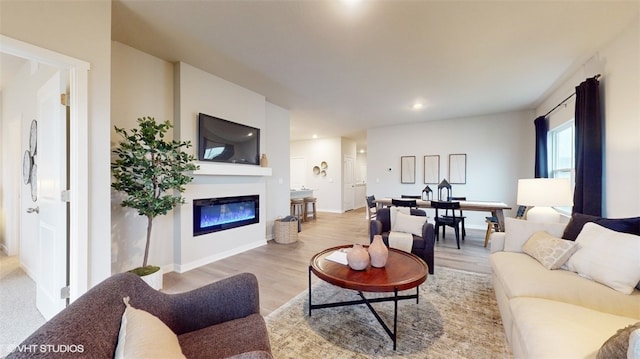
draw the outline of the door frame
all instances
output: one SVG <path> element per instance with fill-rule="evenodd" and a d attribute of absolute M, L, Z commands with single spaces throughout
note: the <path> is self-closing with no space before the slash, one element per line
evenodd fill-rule
<path fill-rule="evenodd" d="M 88 197 L 89 163 L 88 130 L 88 72 L 90 68 L 90 63 L 84 61 L 5 36 L 0 34 L 0 52 L 34 61 L 65 70 L 69 71 L 70 100 L 69 147 L 69 203 L 70 207 L 69 220 L 69 269 L 70 303 L 88 290 L 89 276 L 88 265 L 89 249 L 88 212 L 89 214 Z"/>

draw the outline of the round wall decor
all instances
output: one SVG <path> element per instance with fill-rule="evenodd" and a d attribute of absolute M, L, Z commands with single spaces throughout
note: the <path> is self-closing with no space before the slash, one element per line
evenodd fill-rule
<path fill-rule="evenodd" d="M 34 163 L 31 170 L 31 179 L 30 183 L 31 195 L 32 201 L 35 202 L 37 201 L 37 165 Z"/>
<path fill-rule="evenodd" d="M 32 156 L 35 156 L 37 151 L 37 122 L 34 118 L 31 123 L 30 129 L 29 142 L 29 149 L 30 151 Z"/>
<path fill-rule="evenodd" d="M 33 156 L 32 158 L 31 153 L 29 150 L 25 150 L 25 151 L 23 155 L 22 172 L 23 180 L 25 184 L 29 184 L 31 180 L 33 161 Z"/>

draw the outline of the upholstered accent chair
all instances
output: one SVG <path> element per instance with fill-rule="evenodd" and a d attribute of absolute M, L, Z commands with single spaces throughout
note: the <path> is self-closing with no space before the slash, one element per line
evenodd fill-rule
<path fill-rule="evenodd" d="M 421 236 L 413 234 L 413 242 L 411 252 L 425 261 L 428 266 L 430 274 L 434 274 L 434 255 L 435 233 L 433 224 L 428 222 L 424 211 L 419 209 L 410 209 L 411 216 L 420 216 L 425 217 L 425 222 L 422 227 Z M 388 236 L 391 230 L 391 208 L 382 208 L 378 210 L 375 220 L 370 221 L 370 241 L 373 241 L 373 235 L 381 235 L 386 246 L 389 246 Z"/>
<path fill-rule="evenodd" d="M 263 359 L 272 358 L 268 331 L 264 320 L 260 313 L 258 281 L 252 273 L 241 273 L 187 292 L 175 294 L 166 294 L 153 289 L 134 273 L 120 273 L 110 277 L 91 289 L 38 329 L 22 343 L 21 347 L 39 348 L 43 345 L 82 345 L 83 353 L 69 352 L 56 354 L 55 358 L 113 358 L 119 338 L 122 317 L 125 310 L 124 297 L 130 297 L 130 304 L 155 316 L 176 334 L 183 354 L 188 358 L 222 358 Z M 14 351 L 7 358 L 47 358 L 52 356 L 50 352 L 42 351 L 32 352 Z"/>

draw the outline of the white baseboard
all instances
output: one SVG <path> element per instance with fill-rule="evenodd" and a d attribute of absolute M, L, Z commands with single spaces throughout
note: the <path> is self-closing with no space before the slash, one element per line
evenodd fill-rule
<path fill-rule="evenodd" d="M 260 247 L 267 244 L 267 240 L 260 240 L 248 244 L 225 252 L 219 253 L 188 263 L 180 265 L 175 263 L 172 270 L 179 273 L 183 273 L 192 269 L 194 269 L 204 265 L 209 264 L 228 257 L 250 250 L 256 248 Z"/>

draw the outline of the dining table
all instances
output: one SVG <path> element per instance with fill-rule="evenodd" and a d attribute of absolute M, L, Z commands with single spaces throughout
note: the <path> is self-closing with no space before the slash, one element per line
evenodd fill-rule
<path fill-rule="evenodd" d="M 460 203 L 460 209 L 466 211 L 471 211 L 490 212 L 492 216 L 498 220 L 498 226 L 500 231 L 504 231 L 504 223 L 505 223 L 503 210 L 511 210 L 510 206 L 502 202 L 486 201 L 464 201 L 454 201 Z M 431 200 L 413 199 L 403 198 L 385 197 L 376 199 L 375 202 L 378 208 L 391 206 L 394 199 L 398 200 L 409 201 L 415 200 L 418 208 L 432 208 L 431 204 Z"/>

